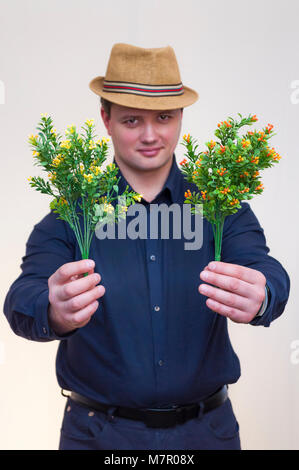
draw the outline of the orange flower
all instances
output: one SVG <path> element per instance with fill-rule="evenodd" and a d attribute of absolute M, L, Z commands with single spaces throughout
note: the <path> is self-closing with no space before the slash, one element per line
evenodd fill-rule
<path fill-rule="evenodd" d="M 274 126 L 273 125 L 268 123 L 268 125 L 266 127 L 266 132 L 269 133 L 271 132 Z"/>
<path fill-rule="evenodd" d="M 262 183 L 256 187 L 255 190 L 263 190 L 264 188 L 263 184 Z"/>
<path fill-rule="evenodd" d="M 256 116 L 257 115 L 253 115 L 251 118 L 252 123 L 253 122 L 256 122 L 258 120 Z"/>
<path fill-rule="evenodd" d="M 241 193 L 249 192 L 249 188 L 247 187 L 242 190 L 239 190 L 240 194 Z"/>
<path fill-rule="evenodd" d="M 227 188 L 225 188 L 222 190 L 219 191 L 223 194 L 226 194 L 231 191 L 230 190 L 227 186 Z"/>
<path fill-rule="evenodd" d="M 206 197 L 207 190 L 203 191 L 201 191 L 202 197 L 205 201 Z"/>
<path fill-rule="evenodd" d="M 259 132 L 260 136 L 258 139 L 258 141 L 263 141 L 264 139 L 265 133 L 263 132 Z"/>
<path fill-rule="evenodd" d="M 242 142 L 242 144 L 243 148 L 247 148 L 250 144 L 250 140 L 243 139 Z"/>
<path fill-rule="evenodd" d="M 220 145 L 220 152 L 223 153 L 226 151 L 226 147 L 222 145 Z"/>
<path fill-rule="evenodd" d="M 223 176 L 223 174 L 227 172 L 226 168 L 221 168 L 221 170 L 217 169 L 217 173 L 221 176 Z"/>
<path fill-rule="evenodd" d="M 214 146 L 217 144 L 212 140 L 211 140 L 208 145 L 209 145 L 209 146 L 211 149 L 215 147 Z"/>
<path fill-rule="evenodd" d="M 230 205 L 235 205 L 239 203 L 239 200 L 235 198 L 236 199 L 233 199 L 230 203 Z"/>
<path fill-rule="evenodd" d="M 276 154 L 274 153 L 276 153 L 274 148 L 272 147 L 271 151 L 270 149 L 269 152 L 268 151 L 267 156 L 271 156 L 270 155 L 272 156 Z"/>
<path fill-rule="evenodd" d="M 189 188 L 184 194 L 185 198 L 191 197 L 191 195 L 192 197 L 191 192 Z"/>
<path fill-rule="evenodd" d="M 187 159 L 185 157 L 180 163 L 180 165 L 185 165 L 187 163 Z"/>

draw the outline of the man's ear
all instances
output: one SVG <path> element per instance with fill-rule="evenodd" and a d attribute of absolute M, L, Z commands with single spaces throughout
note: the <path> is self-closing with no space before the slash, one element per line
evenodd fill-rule
<path fill-rule="evenodd" d="M 105 111 L 103 107 L 101 107 L 101 111 L 100 109 L 102 119 L 107 131 L 108 135 L 111 135 L 110 126 L 110 118 L 106 112 Z"/>

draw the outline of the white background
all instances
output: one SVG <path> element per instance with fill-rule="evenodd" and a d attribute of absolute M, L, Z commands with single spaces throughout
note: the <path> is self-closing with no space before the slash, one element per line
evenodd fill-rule
<path fill-rule="evenodd" d="M 249 202 L 264 229 L 271 255 L 281 262 L 291 277 L 290 298 L 283 315 L 268 328 L 229 323 L 231 340 L 241 362 L 242 375 L 238 383 L 230 387 L 230 394 L 240 427 L 242 449 L 299 449 L 298 421 L 299 363 L 299 335 L 297 274 L 298 254 L 298 216 L 297 201 L 298 179 L 299 59 L 298 55 L 299 31 L 298 23 L 299 5 L 296 0 L 206 1 L 153 0 L 149 2 L 137 0 L 111 0 L 107 2 L 92 0 L 0 0 L 0 80 L 1 232 L 1 284 L 0 299 L 2 305 L 10 285 L 20 273 L 21 258 L 25 252 L 25 244 L 32 229 L 49 211 L 49 197 L 40 195 L 29 186 L 27 177 L 39 174 L 27 142 L 28 135 L 34 132 L 41 112 L 48 112 L 53 118 L 58 131 L 63 131 L 68 124 L 81 125 L 86 118 L 95 118 L 98 136 L 106 135 L 100 119 L 98 97 L 88 89 L 89 81 L 96 76 L 104 74 L 113 43 L 123 42 L 143 47 L 159 47 L 170 45 L 175 49 L 184 84 L 197 90 L 200 96 L 198 102 L 185 110 L 182 134 L 188 132 L 197 137 L 201 144 L 211 139 L 218 122 L 238 113 L 257 114 L 259 120 L 256 125 L 259 129 L 270 121 L 277 133 L 270 142 L 283 157 L 278 164 L 263 173 L 264 193 Z M 3 314 L 0 318 L 0 449 L 57 449 L 64 402 L 55 378 L 55 358 L 58 342 L 36 343 L 14 336 Z M 183 147 L 179 145 L 176 154 L 178 162 L 183 156 Z"/>

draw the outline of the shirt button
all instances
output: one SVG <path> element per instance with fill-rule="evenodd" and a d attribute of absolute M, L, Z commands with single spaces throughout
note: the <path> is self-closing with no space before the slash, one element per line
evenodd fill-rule
<path fill-rule="evenodd" d="M 158 364 L 160 365 L 158 366 L 163 366 L 164 363 L 163 360 L 159 360 Z"/>
<path fill-rule="evenodd" d="M 152 254 L 151 256 L 150 254 L 150 259 L 151 261 L 155 261 L 156 260 L 156 256 Z"/>
<path fill-rule="evenodd" d="M 42 329 L 42 330 L 45 335 L 47 334 L 47 330 L 44 326 Z"/>
<path fill-rule="evenodd" d="M 159 311 L 160 309 L 160 307 L 156 305 L 154 308 L 155 311 Z"/>

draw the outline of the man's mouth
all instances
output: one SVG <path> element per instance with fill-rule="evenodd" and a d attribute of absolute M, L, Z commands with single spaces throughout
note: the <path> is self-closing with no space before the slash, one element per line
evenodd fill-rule
<path fill-rule="evenodd" d="M 148 157 L 155 156 L 159 153 L 159 152 L 161 148 L 142 148 L 137 150 L 145 156 L 150 156 Z"/>

